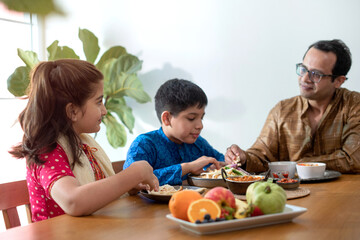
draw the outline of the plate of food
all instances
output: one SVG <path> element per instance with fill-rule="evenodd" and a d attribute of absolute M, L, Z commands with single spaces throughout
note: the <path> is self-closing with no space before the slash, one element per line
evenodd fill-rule
<path fill-rule="evenodd" d="M 153 191 L 141 190 L 139 193 L 139 195 L 149 200 L 155 201 L 158 202 L 162 202 L 166 203 L 170 200 L 172 195 L 175 193 L 186 189 L 198 191 L 200 194 L 204 193 L 205 189 L 205 188 L 198 187 L 194 186 L 173 186 L 166 184 L 167 185 L 160 186 L 158 192 Z"/>
<path fill-rule="evenodd" d="M 332 170 L 325 170 L 324 175 L 320 177 L 312 178 L 300 179 L 301 183 L 304 183 L 319 182 L 332 180 L 338 178 L 342 175 L 340 172 Z"/>
<path fill-rule="evenodd" d="M 221 169 L 225 169 L 224 170 L 228 176 L 242 176 L 251 175 L 251 174 L 242 169 L 238 164 L 231 164 L 233 165 L 228 165 L 222 168 L 213 170 L 209 170 L 204 172 L 199 175 L 195 175 L 189 174 L 187 181 L 190 186 L 195 186 L 200 187 L 211 188 L 219 186 L 226 187 L 227 189 L 227 185 L 226 183 L 223 179 L 221 173 Z"/>
<path fill-rule="evenodd" d="M 307 209 L 302 207 L 291 205 L 286 204 L 283 213 L 270 214 L 253 217 L 214 222 L 197 224 L 182 220 L 174 217 L 170 214 L 166 215 L 167 218 L 179 224 L 181 228 L 185 230 L 199 235 L 212 234 L 231 231 L 239 230 L 258 227 L 276 224 L 288 222 L 292 221 L 293 219 L 307 211 Z"/>

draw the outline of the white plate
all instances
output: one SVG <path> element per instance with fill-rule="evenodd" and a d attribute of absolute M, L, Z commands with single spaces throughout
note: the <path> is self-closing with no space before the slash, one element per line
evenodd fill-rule
<path fill-rule="evenodd" d="M 161 202 L 168 203 L 172 196 L 172 194 L 168 195 L 162 194 L 155 194 L 149 193 L 145 190 L 142 190 L 138 193 L 142 196 L 147 199 L 158 202 Z M 200 194 L 204 193 L 205 189 L 206 188 L 202 188 L 193 186 L 183 186 L 184 191 L 185 189 L 198 191 Z M 176 189 L 178 189 L 181 187 L 179 186 L 172 186 Z"/>
<path fill-rule="evenodd" d="M 340 172 L 332 170 L 325 170 L 324 175 L 323 177 L 313 178 L 309 178 L 301 179 L 301 183 L 310 182 L 318 182 L 330 180 L 335 179 L 341 176 L 342 174 Z"/>
<path fill-rule="evenodd" d="M 260 216 L 252 217 L 241 219 L 230 220 L 217 222 L 196 224 L 173 217 L 171 214 L 166 215 L 167 218 L 176 222 L 179 223 L 181 228 L 194 233 L 202 235 L 203 234 L 211 234 L 232 231 L 251 228 L 282 223 L 289 222 L 294 218 L 302 214 L 308 210 L 305 208 L 286 204 L 284 211 L 281 213 L 264 215 Z"/>

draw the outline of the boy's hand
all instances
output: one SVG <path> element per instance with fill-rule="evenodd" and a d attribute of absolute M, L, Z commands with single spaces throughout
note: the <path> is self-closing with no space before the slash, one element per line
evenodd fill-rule
<path fill-rule="evenodd" d="M 239 159 L 241 164 L 245 164 L 246 160 L 246 155 L 244 151 L 237 145 L 236 144 L 232 144 L 229 148 L 228 146 L 225 156 L 225 162 L 228 164 L 234 164 L 238 163 Z"/>
<path fill-rule="evenodd" d="M 210 168 L 214 168 L 218 169 L 221 167 L 219 162 L 214 158 L 212 157 L 202 156 L 196 160 L 191 162 L 181 164 L 182 168 L 183 175 L 184 175 L 188 173 L 192 173 L 196 175 L 198 175 L 204 171 L 203 169 L 205 165 L 212 164 Z"/>
<path fill-rule="evenodd" d="M 227 165 L 227 163 L 222 161 L 218 161 L 220 168 L 225 166 Z M 209 169 L 213 170 L 218 169 L 220 169 L 215 167 L 217 166 L 213 164 L 210 166 L 209 165 Z"/>

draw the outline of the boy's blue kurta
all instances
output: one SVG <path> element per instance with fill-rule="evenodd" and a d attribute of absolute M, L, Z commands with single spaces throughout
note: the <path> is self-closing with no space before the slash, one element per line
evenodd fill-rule
<path fill-rule="evenodd" d="M 154 173 L 159 180 L 160 186 L 165 184 L 176 185 L 181 185 L 183 180 L 187 179 L 187 174 L 182 177 L 181 163 L 190 162 L 195 160 L 203 156 L 213 157 L 220 161 L 224 161 L 224 155 L 215 150 L 205 139 L 200 136 L 198 138 L 193 144 L 177 144 L 168 139 L 161 128 L 158 130 L 152 131 L 138 136 L 131 145 L 127 154 L 127 158 L 124 164 L 124 169 L 130 166 L 133 162 L 141 160 L 147 160 L 154 170 Z"/>

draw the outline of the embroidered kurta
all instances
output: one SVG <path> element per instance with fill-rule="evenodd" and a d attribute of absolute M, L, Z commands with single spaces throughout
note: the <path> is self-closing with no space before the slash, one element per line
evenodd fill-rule
<path fill-rule="evenodd" d="M 141 160 L 147 160 L 154 170 L 154 173 L 159 180 L 160 185 L 168 184 L 173 185 L 181 185 L 183 180 L 187 179 L 187 174 L 182 177 L 182 169 L 180 164 L 193 161 L 203 156 L 213 157 L 219 161 L 224 161 L 224 155 L 213 148 L 205 139 L 200 136 L 198 138 L 193 144 L 177 144 L 173 142 L 166 136 L 161 128 L 158 130 L 152 131 L 138 136 L 131 145 L 128 151 L 126 160 L 124 164 L 124 169 L 130 166 L 133 162 Z"/>
<path fill-rule="evenodd" d="M 250 149 L 246 151 L 247 157 L 246 170 L 252 172 L 261 172 L 267 170 L 267 161 L 322 162 L 327 164 L 327 169 L 339 171 L 343 173 L 360 173 L 360 93 L 348 90 L 344 88 L 339 88 L 336 92 L 332 100 L 328 106 L 313 135 L 311 129 L 306 113 L 309 107 L 308 100 L 300 96 L 281 101 L 271 110 L 268 116 L 260 135 Z"/>

